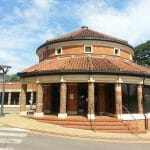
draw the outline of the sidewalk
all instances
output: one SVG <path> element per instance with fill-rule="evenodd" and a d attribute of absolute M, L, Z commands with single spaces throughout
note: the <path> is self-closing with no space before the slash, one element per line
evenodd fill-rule
<path fill-rule="evenodd" d="M 75 129 L 62 127 L 58 125 L 56 125 L 44 123 L 39 122 L 35 120 L 23 117 L 18 116 L 20 115 L 14 114 L 7 114 L 3 117 L 0 117 L 0 124 L 3 124 L 11 127 L 15 127 L 19 128 L 26 129 L 37 132 L 54 135 L 65 136 L 71 138 L 80 138 L 93 140 L 102 141 L 122 142 L 133 143 L 150 143 L 150 132 L 149 132 L 142 134 L 137 135 L 139 136 L 132 134 L 126 134 L 120 133 L 122 134 L 114 133 L 110 133 L 96 132 L 88 130 Z"/>

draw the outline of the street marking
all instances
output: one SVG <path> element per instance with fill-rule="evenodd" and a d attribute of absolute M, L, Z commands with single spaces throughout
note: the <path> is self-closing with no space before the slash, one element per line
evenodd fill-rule
<path fill-rule="evenodd" d="M 11 148 L 7 147 L 11 145 L 9 144 L 21 144 L 26 136 L 28 135 L 29 130 L 17 128 L 15 128 L 5 127 L 4 125 L 0 127 L 0 150 L 14 150 L 14 149 L 10 147 Z"/>
<path fill-rule="evenodd" d="M 29 132 L 29 130 L 17 128 L 13 128 L 5 127 L 0 127 L 0 131 L 12 131 L 25 132 Z"/>
<path fill-rule="evenodd" d="M 7 144 L 5 143 L 9 144 L 7 143 L 16 144 L 20 144 L 22 141 L 22 139 L 0 139 L 0 144 Z"/>
<path fill-rule="evenodd" d="M 26 133 L 12 133 L 0 132 L 0 136 L 5 136 L 18 137 L 24 137 L 28 134 Z"/>
<path fill-rule="evenodd" d="M 15 150 L 12 148 L 7 148 L 9 147 L 5 148 L 0 148 L 0 150 Z"/>

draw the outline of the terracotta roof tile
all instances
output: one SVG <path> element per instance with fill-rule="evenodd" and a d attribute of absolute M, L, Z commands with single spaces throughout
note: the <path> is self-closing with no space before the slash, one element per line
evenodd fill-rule
<path fill-rule="evenodd" d="M 24 70 L 23 72 L 29 72 L 27 73 L 38 71 L 38 72 L 47 71 L 82 71 L 91 71 L 91 70 L 99 72 L 97 71 L 124 71 L 138 73 L 143 73 L 150 74 L 150 69 L 138 65 L 128 60 L 117 57 L 105 57 L 87 56 L 79 56 L 77 57 L 68 57 L 56 59 L 48 59 L 41 62 L 40 63 L 29 68 Z"/>
<path fill-rule="evenodd" d="M 82 37 L 92 37 L 103 38 L 107 39 L 120 41 L 125 43 L 129 43 L 127 41 L 114 37 L 109 35 L 98 32 L 92 30 L 87 28 L 88 29 L 80 29 L 70 33 L 62 35 L 63 36 L 58 36 L 58 37 L 47 40 L 50 42 L 58 40 L 69 39 L 77 38 Z"/>

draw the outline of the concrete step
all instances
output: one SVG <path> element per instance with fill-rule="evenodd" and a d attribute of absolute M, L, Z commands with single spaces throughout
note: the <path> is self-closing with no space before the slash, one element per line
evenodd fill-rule
<path fill-rule="evenodd" d="M 59 125 L 68 128 L 72 128 L 88 130 L 96 130 L 96 132 L 100 132 L 117 133 L 141 133 L 141 131 L 137 131 L 136 127 L 131 126 L 129 123 L 118 120 L 115 118 L 107 116 L 100 116 L 96 117 L 96 120 L 91 120 L 93 121 L 88 120 L 86 117 L 80 116 L 68 116 L 68 118 L 66 119 L 60 119 L 56 116 L 45 116 L 40 118 L 36 118 L 30 117 L 37 120 L 41 122 L 53 124 Z"/>
<path fill-rule="evenodd" d="M 61 121 L 63 120 L 59 121 L 61 120 L 56 121 L 50 120 L 38 120 L 41 122 L 49 123 L 61 125 L 75 125 L 86 126 L 90 126 L 91 124 L 95 126 L 119 126 L 126 125 L 122 122 L 110 122 L 112 121 L 108 122 L 106 122 L 102 121 L 104 122 L 100 121 L 102 122 L 92 121 L 93 122 L 88 121 L 84 122 L 78 121 Z"/>
<path fill-rule="evenodd" d="M 129 130 L 127 126 L 85 126 L 81 125 L 83 126 L 77 125 L 63 125 L 61 126 L 73 128 L 85 129 L 89 129 L 90 131 L 91 128 L 95 128 L 97 130 Z"/>

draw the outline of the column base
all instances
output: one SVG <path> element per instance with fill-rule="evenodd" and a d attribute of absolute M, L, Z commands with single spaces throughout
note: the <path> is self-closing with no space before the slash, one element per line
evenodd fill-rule
<path fill-rule="evenodd" d="M 129 114 L 118 114 L 117 117 L 119 120 L 136 120 L 134 119 L 139 120 L 144 120 L 145 119 L 144 114 L 131 114 L 133 115 Z"/>
<path fill-rule="evenodd" d="M 58 118 L 62 119 L 66 119 L 67 117 L 67 113 L 59 113 L 58 116 Z"/>
<path fill-rule="evenodd" d="M 42 112 L 38 113 L 40 112 L 35 112 L 34 115 L 34 117 L 43 117 L 44 115 L 44 113 Z"/>
<path fill-rule="evenodd" d="M 99 112 L 99 115 L 104 115 L 104 112 Z"/>
<path fill-rule="evenodd" d="M 22 111 L 18 113 L 20 114 L 18 115 L 22 116 L 26 116 L 27 115 L 27 111 Z"/>
<path fill-rule="evenodd" d="M 44 113 L 50 114 L 52 112 L 49 110 L 44 110 Z"/>
<path fill-rule="evenodd" d="M 77 115 L 77 111 L 67 111 L 68 114 L 73 115 Z"/>
<path fill-rule="evenodd" d="M 96 119 L 95 114 L 87 114 L 88 121 L 89 120 L 95 120 Z"/>

